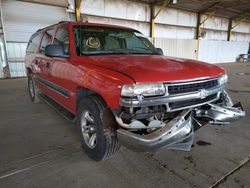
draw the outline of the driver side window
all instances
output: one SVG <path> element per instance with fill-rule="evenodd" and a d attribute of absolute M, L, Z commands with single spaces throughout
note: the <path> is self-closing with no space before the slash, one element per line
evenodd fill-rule
<path fill-rule="evenodd" d="M 62 44 L 64 48 L 65 54 L 69 54 L 69 35 L 68 30 L 66 26 L 62 26 L 64 27 L 59 27 L 56 32 L 56 34 L 54 40 L 54 44 Z"/>

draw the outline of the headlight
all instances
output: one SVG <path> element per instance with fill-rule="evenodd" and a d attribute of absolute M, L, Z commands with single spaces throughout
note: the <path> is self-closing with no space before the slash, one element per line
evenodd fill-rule
<path fill-rule="evenodd" d="M 225 74 L 223 75 L 218 79 L 218 83 L 221 85 L 226 84 L 228 80 L 228 76 Z"/>
<path fill-rule="evenodd" d="M 151 96 L 164 95 L 166 91 L 165 92 L 165 88 L 163 84 L 136 84 L 134 85 L 125 85 L 123 86 L 121 91 L 121 95 L 127 97 L 134 97 L 140 95 L 147 96 Z"/>

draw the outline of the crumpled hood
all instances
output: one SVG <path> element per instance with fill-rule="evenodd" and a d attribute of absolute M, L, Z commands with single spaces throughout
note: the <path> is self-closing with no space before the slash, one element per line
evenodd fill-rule
<path fill-rule="evenodd" d="M 217 77 L 225 73 L 223 69 L 214 65 L 196 61 L 192 60 L 176 58 L 157 55 L 107 55 L 103 56 L 89 56 L 90 63 L 116 71 L 124 74 L 135 80 L 136 83 L 141 83 L 164 82 L 171 82 L 188 81 L 200 79 L 212 78 Z"/>

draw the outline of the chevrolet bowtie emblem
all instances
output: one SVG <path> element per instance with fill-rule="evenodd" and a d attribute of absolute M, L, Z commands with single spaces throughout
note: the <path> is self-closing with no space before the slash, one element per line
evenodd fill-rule
<path fill-rule="evenodd" d="M 200 91 L 199 89 L 199 94 L 201 99 L 203 99 L 207 97 L 209 93 L 207 90 L 203 89 L 201 89 Z"/>

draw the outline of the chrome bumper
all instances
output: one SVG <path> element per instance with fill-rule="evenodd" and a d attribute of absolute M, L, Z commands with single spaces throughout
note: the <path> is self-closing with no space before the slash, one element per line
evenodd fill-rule
<path fill-rule="evenodd" d="M 169 149 L 176 149 L 189 151 L 193 142 L 194 132 L 193 130 L 191 110 L 187 110 L 182 112 L 181 114 L 168 123 L 162 128 L 150 134 L 146 135 L 140 135 L 136 134 L 124 129 L 118 129 L 117 134 L 118 140 L 125 146 L 135 151 L 145 152 L 148 151 L 154 151 L 162 147 L 165 147 Z"/>

